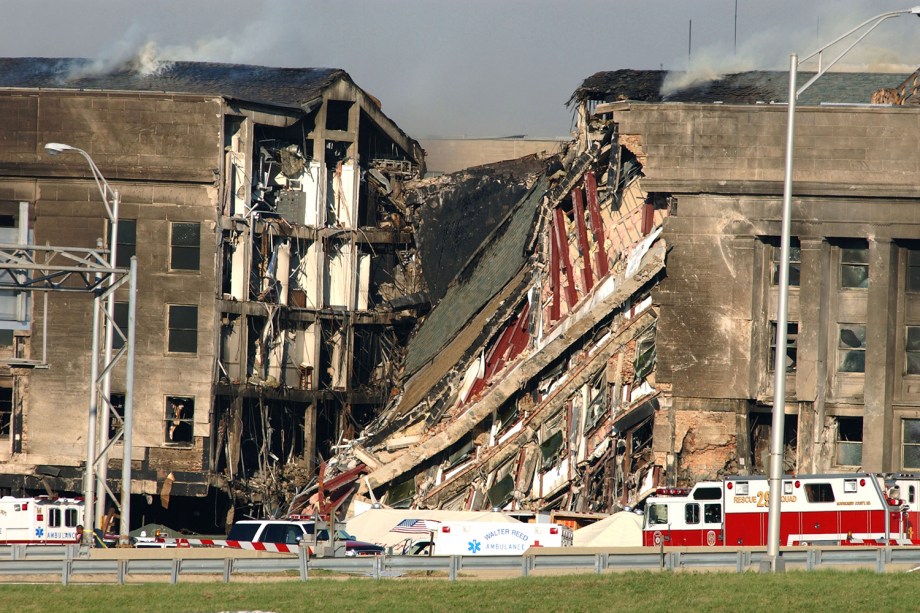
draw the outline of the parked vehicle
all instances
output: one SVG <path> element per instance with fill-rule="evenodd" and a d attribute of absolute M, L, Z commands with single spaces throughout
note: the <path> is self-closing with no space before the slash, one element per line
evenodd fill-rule
<path fill-rule="evenodd" d="M 879 475 L 862 473 L 855 474 L 785 476 L 782 481 L 780 543 L 787 545 L 901 545 L 920 544 L 917 532 L 920 519 L 920 475 Z M 763 546 L 767 544 L 769 487 L 766 477 L 733 476 L 719 481 L 700 482 L 690 489 L 659 488 L 655 495 L 646 500 L 643 528 L 643 546 Z"/>
<path fill-rule="evenodd" d="M 82 538 L 84 518 L 84 501 L 78 499 L 41 497 L 31 498 L 18 498 L 7 496 L 0 498 L 0 544 L 58 544 L 79 543 Z"/>
<path fill-rule="evenodd" d="M 517 555 L 522 554 L 531 547 L 566 547 L 572 545 L 573 535 L 571 528 L 557 524 L 541 523 L 487 522 L 443 522 L 433 534 L 434 540 L 433 555 L 474 555 L 478 556 L 499 555 Z M 419 547 L 419 553 L 426 551 L 424 547 Z"/>
<path fill-rule="evenodd" d="M 334 541 L 330 541 L 328 528 L 318 527 L 314 520 L 292 519 L 278 520 L 243 520 L 233 525 L 225 542 L 227 547 L 237 547 L 263 549 L 278 551 L 295 551 L 301 542 L 307 543 L 311 549 L 311 554 L 315 554 L 323 548 L 331 548 L 334 556 L 356 556 L 379 555 L 384 554 L 384 547 L 375 544 L 359 541 L 342 529 L 336 528 Z M 247 547 L 243 544 L 272 545 L 275 547 Z"/>

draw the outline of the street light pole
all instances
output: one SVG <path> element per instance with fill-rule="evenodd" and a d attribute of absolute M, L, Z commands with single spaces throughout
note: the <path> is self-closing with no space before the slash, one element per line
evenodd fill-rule
<path fill-rule="evenodd" d="M 905 14 L 920 15 L 920 5 L 912 8 L 880 14 L 867 20 L 800 60 L 796 54 L 791 54 L 787 118 L 787 132 L 784 169 L 779 277 L 774 369 L 774 395 L 772 419 L 769 472 L 769 493 L 767 555 L 774 573 L 782 568 L 779 559 L 782 482 L 783 475 L 786 366 L 791 219 L 792 182 L 794 157 L 794 136 L 795 114 L 798 97 L 879 25 L 885 20 Z M 819 70 L 805 83 L 797 89 L 797 75 L 799 64 L 817 57 Z M 859 36 L 827 65 L 823 65 L 823 52 L 862 29 Z"/>
<path fill-rule="evenodd" d="M 97 482 L 94 488 L 84 484 L 86 513 L 91 516 L 84 531 L 91 538 L 98 517 L 100 527 L 104 529 L 103 520 L 107 496 L 107 449 L 109 441 L 109 427 L 111 416 L 111 386 L 112 352 L 114 331 L 115 291 L 110 291 L 107 298 L 104 331 L 103 362 L 105 366 L 103 374 L 101 415 L 95 410 L 98 406 L 96 385 L 98 376 L 98 349 L 94 349 L 93 356 L 90 413 L 89 417 L 95 429 L 95 422 L 99 421 L 98 432 L 88 444 L 86 479 L 94 479 L 95 450 L 95 437 L 99 440 L 98 448 L 102 455 L 99 459 L 99 469 L 95 473 Z M 109 267 L 115 270 L 117 263 L 117 249 L 120 196 L 118 190 L 111 187 L 92 158 L 85 150 L 61 143 L 47 143 L 44 147 L 49 156 L 64 152 L 73 152 L 82 156 L 89 165 L 104 205 L 109 222 L 106 240 L 109 253 Z M 98 326 L 94 310 L 94 348 L 97 344 Z M 130 484 L 122 483 L 122 492 L 130 491 Z M 115 277 L 110 275 L 109 288 L 115 283 Z M 123 516 L 122 523 L 126 523 L 129 518 Z M 130 410 L 125 406 L 125 414 Z M 98 306 L 94 299 L 94 308 Z"/>

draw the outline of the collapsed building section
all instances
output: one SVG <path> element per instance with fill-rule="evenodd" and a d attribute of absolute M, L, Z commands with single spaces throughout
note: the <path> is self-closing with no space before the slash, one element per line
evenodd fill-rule
<path fill-rule="evenodd" d="M 724 474 L 764 472 L 774 401 L 772 391 L 785 121 L 786 73 L 743 73 L 697 83 L 659 71 L 620 71 L 590 76 L 572 97 L 577 120 L 576 138 L 558 160 L 553 160 L 456 277 L 410 343 L 400 395 L 339 460 L 346 466 L 366 464 L 368 496 L 389 505 L 473 509 L 604 511 L 637 504 L 658 484 L 683 485 Z M 917 422 L 914 289 L 916 169 L 902 161 L 915 158 L 914 76 L 829 73 L 800 99 L 800 163 L 796 178 L 787 359 L 787 397 L 784 401 L 787 471 L 908 470 L 917 468 Z M 899 107 L 864 104 L 886 86 Z M 820 106 L 823 100 L 858 105 Z"/>
<path fill-rule="evenodd" d="M 659 395 L 654 376 L 657 311 L 649 293 L 664 269 L 665 246 L 659 230 L 668 202 L 651 200 L 643 190 L 641 152 L 619 137 L 615 123 L 606 120 L 584 125 L 581 137 L 562 155 L 545 159 L 539 169 L 518 166 L 517 181 L 503 181 L 497 165 L 469 170 L 410 187 L 424 228 L 426 207 L 437 210 L 448 193 L 490 212 L 499 201 L 509 210 L 466 261 L 410 342 L 399 396 L 339 459 L 347 467 L 359 461 L 367 466 L 367 493 L 388 505 L 459 509 L 605 511 L 648 494 L 660 476 L 651 458 L 652 419 Z M 474 173 L 477 189 L 465 189 Z M 493 185 L 482 189 L 485 178 Z"/>
<path fill-rule="evenodd" d="M 2 101 L 8 138 L 0 149 L 0 208 L 10 213 L 6 229 L 34 228 L 36 243 L 92 245 L 105 233 L 104 210 L 85 160 L 76 155 L 51 159 L 42 153 L 44 142 L 63 142 L 86 151 L 121 196 L 117 254 L 119 266 L 138 258 L 137 362 L 134 395 L 133 507 L 138 517 L 203 531 L 221 531 L 237 512 L 263 516 L 281 512 L 293 493 L 316 479 L 318 465 L 363 429 L 391 396 L 407 336 L 427 304 L 413 236 L 400 195 L 403 183 L 424 174 L 423 150 L 383 113 L 379 103 L 339 70 L 164 62 L 145 72 L 130 64 L 102 72 L 87 60 L 2 59 Z M 0 409 L 0 435 L 10 442 L 0 450 L 0 490 L 11 493 L 78 492 L 86 444 L 86 383 L 79 374 L 89 371 L 88 307 L 63 295 L 51 295 L 47 319 L 10 314 L 17 345 L 48 344 L 48 361 L 35 369 L 11 368 L 7 382 L 10 410 Z M 112 388 L 113 420 L 119 420 L 126 389 Z M 120 442 L 110 448 L 111 473 L 119 474 Z M 123 326 L 128 308 L 116 297 L 115 319 Z"/>

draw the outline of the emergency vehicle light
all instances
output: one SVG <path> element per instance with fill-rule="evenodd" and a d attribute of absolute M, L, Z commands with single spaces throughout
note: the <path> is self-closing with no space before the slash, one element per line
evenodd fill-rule
<path fill-rule="evenodd" d="M 732 482 L 728 482 L 726 485 L 726 488 L 730 490 L 733 489 L 733 484 Z"/>
<path fill-rule="evenodd" d="M 450 533 L 450 531 L 451 531 L 449 526 L 442 526 L 442 533 Z"/>
<path fill-rule="evenodd" d="M 859 483 L 861 487 L 862 486 L 865 486 L 866 482 L 865 479 L 860 479 Z"/>
<path fill-rule="evenodd" d="M 549 531 L 551 535 L 559 534 L 558 533 L 558 528 L 555 527 L 551 527 Z"/>
<path fill-rule="evenodd" d="M 795 488 L 799 488 L 800 486 L 800 481 L 796 480 L 794 483 Z"/>

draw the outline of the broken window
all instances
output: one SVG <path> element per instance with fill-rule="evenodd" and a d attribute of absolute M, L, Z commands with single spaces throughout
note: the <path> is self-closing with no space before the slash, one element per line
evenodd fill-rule
<path fill-rule="evenodd" d="M 168 351 L 172 353 L 197 353 L 197 339 L 198 307 L 194 305 L 169 305 L 168 324 Z"/>
<path fill-rule="evenodd" d="M 326 130 L 348 131 L 349 127 L 349 112 L 353 104 L 351 101 L 335 100 L 328 100 L 326 104 Z"/>
<path fill-rule="evenodd" d="M 840 288 L 868 288 L 868 246 L 865 241 L 852 241 L 841 247 L 840 252 Z"/>
<path fill-rule="evenodd" d="M 115 302 L 114 307 L 114 322 L 117 330 L 113 330 L 112 341 L 112 346 L 113 350 L 118 350 L 126 344 L 126 338 L 128 329 L 129 309 L 129 302 Z"/>
<path fill-rule="evenodd" d="M 786 373 L 792 373 L 796 371 L 797 357 L 797 346 L 798 322 L 787 322 L 787 329 L 786 364 Z M 768 368 L 771 373 L 775 370 L 776 350 L 777 322 L 770 322 L 770 352 Z"/>
<path fill-rule="evenodd" d="M 839 329 L 838 354 L 838 372 L 865 373 L 866 324 L 840 324 Z"/>
<path fill-rule="evenodd" d="M 387 503 L 390 507 L 397 508 L 410 508 L 416 491 L 414 475 L 411 475 L 402 481 L 396 483 L 388 490 L 387 497 Z"/>
<path fill-rule="evenodd" d="M 116 259 L 116 266 L 122 268 L 128 268 L 130 265 L 130 258 L 136 255 L 136 220 L 130 219 L 118 219 L 118 229 Z"/>
<path fill-rule="evenodd" d="M 165 441 L 169 443 L 186 445 L 193 443 L 194 403 L 194 399 L 189 397 L 166 397 Z"/>
<path fill-rule="evenodd" d="M 696 524 L 700 523 L 700 505 L 697 503 L 687 503 L 685 506 L 685 522 L 688 524 Z"/>
<path fill-rule="evenodd" d="M 920 326 L 907 326 L 907 335 L 905 347 L 906 349 L 906 370 L 907 374 L 920 374 Z"/>
<path fill-rule="evenodd" d="M 836 464 L 843 466 L 861 466 L 862 460 L 863 417 L 837 417 Z"/>
<path fill-rule="evenodd" d="M 907 272 L 907 291 L 916 292 L 920 291 L 920 247 L 916 248 L 911 248 L 907 250 L 907 263 L 908 267 Z"/>
<path fill-rule="evenodd" d="M 584 433 L 586 434 L 596 426 L 607 413 L 608 400 L 606 377 L 606 368 L 602 368 L 592 376 L 589 385 L 590 394 L 589 405 L 586 411 L 585 428 Z"/>
<path fill-rule="evenodd" d="M 513 424 L 517 422 L 518 414 L 518 408 L 517 399 L 514 398 L 506 402 L 498 409 L 496 416 L 497 426 L 497 433 L 500 434 L 509 429 Z"/>
<path fill-rule="evenodd" d="M 200 269 L 200 223 L 173 222 L 171 226 L 170 270 L 183 270 L 196 271 Z"/>
<path fill-rule="evenodd" d="M 448 456 L 447 468 L 450 468 L 464 462 L 471 454 L 474 448 L 473 438 L 470 435 L 465 441 L 460 443 L 456 449 Z"/>
<path fill-rule="evenodd" d="M 637 381 L 641 381 L 651 373 L 656 363 L 656 350 L 655 345 L 656 323 L 653 322 L 641 335 L 637 337 L 636 354 L 634 363 L 635 377 Z"/>
<path fill-rule="evenodd" d="M 902 419 L 902 469 L 920 469 L 920 419 Z"/>
<path fill-rule="evenodd" d="M 801 250 L 798 238 L 791 238 L 789 249 L 789 267 L 788 271 L 789 285 L 797 287 L 800 285 L 801 255 Z M 772 273 L 771 278 L 771 285 L 778 285 L 781 262 L 781 250 L 779 244 L 772 245 L 771 266 Z"/>
<path fill-rule="evenodd" d="M 122 427 L 124 416 L 125 394 L 113 393 L 110 396 L 111 412 L 109 424 L 109 439 L 113 439 L 115 435 Z"/>
<path fill-rule="evenodd" d="M 13 401 L 12 388 L 0 388 L 0 438 L 8 438 L 11 436 L 12 426 Z"/>
<path fill-rule="evenodd" d="M 553 467 L 556 463 L 557 457 L 563 446 L 563 430 L 558 430 L 543 441 L 540 446 L 542 458 L 542 470 L 545 471 Z"/>
<path fill-rule="evenodd" d="M 514 470 L 516 463 L 512 460 L 504 465 L 495 472 L 494 480 L 492 485 L 487 492 L 487 497 L 489 504 L 492 508 L 502 508 L 508 503 L 512 496 L 514 489 Z"/>
<path fill-rule="evenodd" d="M 809 483 L 804 486 L 807 501 L 811 503 L 830 502 L 834 502 L 835 500 L 832 485 L 829 483 Z"/>

